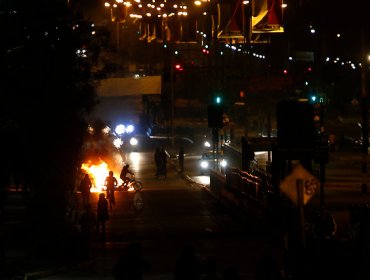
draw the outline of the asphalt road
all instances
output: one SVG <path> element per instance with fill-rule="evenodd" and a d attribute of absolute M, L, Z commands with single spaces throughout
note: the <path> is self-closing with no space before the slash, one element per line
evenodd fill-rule
<path fill-rule="evenodd" d="M 144 153 L 140 166 L 135 167 L 136 178 L 143 182 L 144 187 L 141 193 L 144 203 L 143 211 L 137 212 L 131 206 L 133 194 L 125 192 L 116 192 L 116 205 L 110 212 L 111 218 L 107 224 L 107 235 L 106 242 L 100 242 L 96 236 L 92 244 L 92 261 L 83 264 L 72 271 L 67 271 L 48 276 L 41 279 L 113 279 L 111 274 L 113 266 L 126 247 L 131 242 L 136 241 L 141 244 L 143 255 L 151 264 L 151 268 L 145 275 L 144 279 L 172 279 L 176 260 L 185 244 L 192 244 L 199 259 L 203 262 L 210 260 L 214 261 L 214 272 L 221 275 L 226 268 L 233 267 L 238 270 L 243 279 L 255 279 L 256 265 L 265 253 L 271 254 L 281 269 L 282 267 L 283 240 L 272 232 L 266 226 L 262 226 L 251 219 L 236 213 L 215 200 L 198 184 L 192 183 L 180 176 L 175 168 L 169 168 L 167 179 L 156 179 L 154 175 L 155 171 L 151 153 Z M 97 200 L 97 193 L 91 198 L 94 204 Z"/>

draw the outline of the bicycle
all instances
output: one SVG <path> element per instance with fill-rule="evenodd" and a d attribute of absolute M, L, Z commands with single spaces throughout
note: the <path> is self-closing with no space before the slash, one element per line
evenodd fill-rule
<path fill-rule="evenodd" d="M 132 202 L 133 207 L 136 212 L 140 212 L 143 209 L 144 205 L 142 194 L 140 191 L 141 190 L 136 190 Z"/>
<path fill-rule="evenodd" d="M 128 191 L 126 192 L 132 193 L 133 192 L 129 190 L 134 190 L 134 194 L 132 198 L 131 194 L 130 196 L 132 199 L 132 203 L 133 209 L 137 212 L 141 211 L 143 209 L 144 205 L 143 198 L 141 192 L 143 185 L 141 181 L 136 180 L 135 175 L 131 175 L 131 177 L 127 183 L 126 184 L 124 183 L 119 186 L 118 189 L 124 191 Z"/>
<path fill-rule="evenodd" d="M 134 189 L 136 191 L 141 191 L 141 190 L 143 187 L 143 185 L 141 181 L 136 180 L 135 175 L 131 175 L 131 177 L 127 183 L 123 183 L 117 188 L 118 190 L 129 191 L 130 189 Z"/>

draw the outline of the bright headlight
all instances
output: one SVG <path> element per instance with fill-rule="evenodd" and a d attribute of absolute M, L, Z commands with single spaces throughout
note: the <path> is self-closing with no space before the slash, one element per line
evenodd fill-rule
<path fill-rule="evenodd" d="M 136 146 L 138 144 L 138 140 L 134 137 L 133 136 L 130 140 L 130 145 L 132 146 Z"/>
<path fill-rule="evenodd" d="M 222 168 L 223 167 L 226 167 L 227 165 L 227 161 L 223 159 L 220 164 Z"/>
<path fill-rule="evenodd" d="M 211 145 L 209 141 L 205 141 L 204 144 L 204 146 L 208 148 L 212 146 Z"/>
<path fill-rule="evenodd" d="M 120 138 L 116 138 L 115 140 L 114 138 L 113 144 L 116 148 L 120 148 L 123 143 L 121 139 Z"/>
<path fill-rule="evenodd" d="M 118 135 L 121 135 L 125 133 L 126 129 L 126 127 L 122 124 L 120 124 L 116 126 L 115 131 Z"/>
<path fill-rule="evenodd" d="M 126 133 L 132 133 L 133 132 L 135 128 L 134 129 L 134 125 L 128 125 L 126 128 Z"/>
<path fill-rule="evenodd" d="M 209 165 L 207 161 L 201 161 L 200 165 L 202 169 L 203 168 L 205 169 L 208 168 Z"/>

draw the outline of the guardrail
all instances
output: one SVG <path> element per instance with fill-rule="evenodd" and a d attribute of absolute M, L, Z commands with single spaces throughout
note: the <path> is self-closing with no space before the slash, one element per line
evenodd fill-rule
<path fill-rule="evenodd" d="M 272 192 L 271 176 L 263 170 L 256 169 L 249 171 L 242 171 L 238 169 L 228 169 L 225 175 L 218 173 L 220 172 L 211 171 L 210 176 L 210 189 L 213 195 L 218 199 L 222 201 L 227 201 L 242 210 L 256 214 L 263 215 L 267 209 L 268 197 Z"/>

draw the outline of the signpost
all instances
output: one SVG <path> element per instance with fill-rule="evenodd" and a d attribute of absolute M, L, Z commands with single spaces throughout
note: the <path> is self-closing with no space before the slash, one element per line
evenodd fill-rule
<path fill-rule="evenodd" d="M 316 192 L 319 187 L 320 182 L 309 172 L 299 163 L 288 176 L 281 182 L 280 186 L 280 190 L 291 199 L 292 202 L 297 205 L 299 209 L 300 219 L 300 226 L 301 234 L 302 248 L 305 249 L 306 247 L 306 241 L 304 225 L 305 221 L 304 212 L 304 207 L 313 196 Z"/>
<path fill-rule="evenodd" d="M 316 192 L 318 190 L 320 182 L 309 172 L 301 165 L 299 163 L 293 170 L 290 175 L 287 176 L 280 184 L 280 190 L 291 199 L 291 201 L 298 206 L 301 202 L 304 205 L 306 205 Z M 302 201 L 299 201 L 297 186 L 297 180 L 302 180 L 302 186 L 303 190 L 302 195 L 303 193 Z"/>

